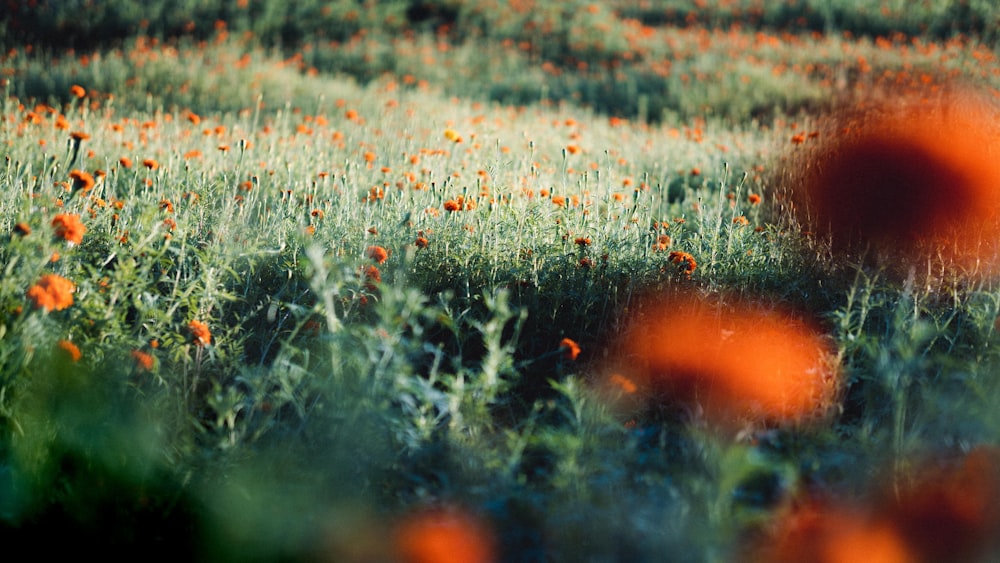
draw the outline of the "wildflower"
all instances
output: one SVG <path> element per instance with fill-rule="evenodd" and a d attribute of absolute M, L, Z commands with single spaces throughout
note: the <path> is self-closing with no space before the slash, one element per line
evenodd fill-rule
<path fill-rule="evenodd" d="M 71 361 L 76 362 L 83 356 L 77 346 L 68 340 L 62 339 L 57 342 L 58 349 Z"/>
<path fill-rule="evenodd" d="M 392 537 L 392 548 L 395 553 L 393 560 L 403 563 L 491 563 L 497 559 L 495 540 L 489 528 L 479 520 L 454 508 L 430 510 L 413 514 L 405 518 L 397 524 Z"/>
<path fill-rule="evenodd" d="M 445 210 L 451 212 L 460 211 L 462 208 L 461 204 L 456 200 L 448 200 L 444 202 L 443 206 Z"/>
<path fill-rule="evenodd" d="M 1000 162 L 994 154 L 998 135 L 998 112 L 991 100 L 982 100 L 974 93 L 958 89 L 931 102 L 925 97 L 894 96 L 891 105 L 877 106 L 863 116 L 862 127 L 852 117 L 842 118 L 851 133 L 828 139 L 814 158 L 824 166 L 806 166 L 794 181 L 801 189 L 793 194 L 797 199 L 795 208 L 803 213 L 803 221 L 821 235 L 829 236 L 836 252 L 862 251 L 869 248 L 891 256 L 893 261 L 922 262 L 928 257 L 943 255 L 949 263 L 963 269 L 991 274 L 1000 267 L 994 258 L 1000 249 L 1000 194 L 993 179 L 1000 177 Z M 866 253 L 878 257 L 879 252 Z"/>
<path fill-rule="evenodd" d="M 61 238 L 71 243 L 80 244 L 87 229 L 80 220 L 80 216 L 75 214 L 67 214 L 58 214 L 53 217 L 51 224 L 54 229 L 54 234 L 57 238 Z"/>
<path fill-rule="evenodd" d="M 191 320 L 188 324 L 188 329 L 192 336 L 194 344 L 197 346 L 208 346 L 211 342 L 211 333 L 208 327 L 204 322 L 197 320 Z"/>
<path fill-rule="evenodd" d="M 86 96 L 86 90 L 81 86 L 75 84 L 70 87 L 70 92 L 74 97 L 78 98 L 82 98 Z"/>
<path fill-rule="evenodd" d="M 78 142 L 90 139 L 90 135 L 84 132 L 80 131 L 75 131 L 70 134 L 71 139 Z"/>
<path fill-rule="evenodd" d="M 589 237 L 578 237 L 574 239 L 574 243 L 578 246 L 584 247 L 590 245 L 592 241 Z"/>
<path fill-rule="evenodd" d="M 566 203 L 565 197 L 561 196 L 552 196 L 551 200 L 553 204 L 559 207 L 565 207 Z"/>
<path fill-rule="evenodd" d="M 80 191 L 85 193 L 92 189 L 95 184 L 95 180 L 93 176 L 87 172 L 75 169 L 69 173 L 69 176 L 73 182 L 72 185 L 73 192 Z"/>
<path fill-rule="evenodd" d="M 455 143 L 461 143 L 463 139 L 459 133 L 453 129 L 449 128 L 444 130 L 444 137 L 448 140 Z"/>
<path fill-rule="evenodd" d="M 130 355 L 133 359 L 137 370 L 149 372 L 153 369 L 155 361 L 154 357 L 150 354 L 139 350 L 133 350 Z"/>
<path fill-rule="evenodd" d="M 798 424 L 817 419 L 832 410 L 839 386 L 837 370 L 828 363 L 832 353 L 816 327 L 789 314 L 732 298 L 714 300 L 679 291 L 675 295 L 642 304 L 643 316 L 624 325 L 619 356 L 637 387 L 651 390 L 650 400 L 665 401 L 672 407 L 700 410 L 710 423 L 724 427 L 746 423 L 747 419 L 776 424 Z"/>
<path fill-rule="evenodd" d="M 147 158 L 142 161 L 143 166 L 150 170 L 155 170 L 159 168 L 159 163 L 155 159 Z"/>
<path fill-rule="evenodd" d="M 754 205 L 758 205 L 761 201 L 761 196 L 757 194 L 750 194 L 747 199 L 749 204 Z"/>
<path fill-rule="evenodd" d="M 388 251 L 384 248 L 380 246 L 369 246 L 366 250 L 366 255 L 377 263 L 380 264 L 384 263 L 388 257 Z"/>
<path fill-rule="evenodd" d="M 580 152 L 581 150 L 579 146 L 574 144 L 569 144 L 571 145 L 567 145 L 565 150 L 570 154 L 574 154 L 574 155 Z"/>
<path fill-rule="evenodd" d="M 419 248 L 427 248 L 429 244 L 428 239 L 422 236 L 418 236 L 413 243 Z"/>
<path fill-rule="evenodd" d="M 374 287 L 373 282 L 376 283 L 381 282 L 381 274 L 377 267 L 373 265 L 368 265 L 363 268 L 363 277 L 368 283 L 369 287 Z"/>
<path fill-rule="evenodd" d="M 13 226 L 12 233 L 23 237 L 24 236 L 30 235 L 32 230 L 28 224 L 23 222 L 19 222 Z"/>
<path fill-rule="evenodd" d="M 669 235 L 664 234 L 658 236 L 657 241 L 653 246 L 653 251 L 666 251 L 670 245 L 672 241 Z"/>
<path fill-rule="evenodd" d="M 36 284 L 29 288 L 26 294 L 36 308 L 40 308 L 46 311 L 59 311 L 67 308 L 73 304 L 73 298 L 72 294 L 75 290 L 75 286 L 71 281 L 56 274 L 44 274 Z"/>
<path fill-rule="evenodd" d="M 571 361 L 576 360 L 582 350 L 575 341 L 569 338 L 563 338 L 560 342 L 559 347 L 563 352 L 564 358 Z"/>
<path fill-rule="evenodd" d="M 133 165 L 133 161 L 128 157 L 123 156 L 119 158 L 119 164 L 124 168 L 131 168 Z"/>
<path fill-rule="evenodd" d="M 740 215 L 733 218 L 732 223 L 738 226 L 744 226 L 749 225 L 749 220 L 744 216 Z"/>
<path fill-rule="evenodd" d="M 672 251 L 668 256 L 669 262 L 683 266 L 682 272 L 688 277 L 694 272 L 697 266 L 695 258 L 690 253 L 679 251 Z"/>
<path fill-rule="evenodd" d="M 638 387 L 632 380 L 625 376 L 617 373 L 611 375 L 609 380 L 611 384 L 622 392 L 629 395 L 634 394 L 638 391 Z"/>

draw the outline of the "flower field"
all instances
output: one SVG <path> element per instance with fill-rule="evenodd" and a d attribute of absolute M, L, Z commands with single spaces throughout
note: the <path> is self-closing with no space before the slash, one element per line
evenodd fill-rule
<path fill-rule="evenodd" d="M 0 16 L 0 269 L 0 535 L 11 547 L 135 557 L 158 555 L 205 561 L 754 561 L 879 562 L 990 561 L 1000 555 L 1000 248 L 1000 66 L 996 59 L 1000 11 L 988 2 L 681 0 L 610 1 L 486 0 L 169 2 L 14 0 Z"/>

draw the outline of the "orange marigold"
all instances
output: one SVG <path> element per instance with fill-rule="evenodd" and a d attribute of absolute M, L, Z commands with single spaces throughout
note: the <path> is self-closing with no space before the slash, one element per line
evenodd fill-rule
<path fill-rule="evenodd" d="M 384 263 L 388 257 L 388 251 L 384 247 L 378 246 L 369 246 L 366 250 L 366 255 L 375 261 L 380 264 Z"/>
<path fill-rule="evenodd" d="M 672 251 L 668 256 L 670 262 L 684 266 L 682 271 L 686 276 L 690 277 L 697 267 L 697 263 L 694 257 L 690 253 L 679 251 Z"/>
<path fill-rule="evenodd" d="M 62 339 L 57 342 L 57 347 L 73 362 L 77 361 L 83 356 L 77 346 L 68 340 Z"/>
<path fill-rule="evenodd" d="M 40 308 L 49 311 L 66 309 L 74 303 L 72 294 L 76 287 L 71 281 L 56 274 L 44 274 L 36 284 L 29 288 L 26 294 L 36 308 Z"/>
<path fill-rule="evenodd" d="M 85 193 L 92 189 L 95 184 L 95 178 L 89 173 L 81 170 L 75 169 L 69 173 L 69 176 L 72 181 L 72 187 L 73 191 L 82 191 Z"/>
<path fill-rule="evenodd" d="M 143 166 L 150 170 L 155 170 L 159 167 L 159 163 L 155 159 L 147 158 L 142 161 Z"/>
<path fill-rule="evenodd" d="M 77 98 L 82 98 L 86 96 L 86 90 L 82 86 L 74 84 L 70 89 L 70 93 Z"/>
<path fill-rule="evenodd" d="M 152 371 L 155 361 L 154 357 L 150 354 L 139 350 L 132 350 L 131 356 L 135 362 L 136 368 L 142 371 Z"/>
<path fill-rule="evenodd" d="M 86 227 L 83 224 L 79 215 L 73 214 L 64 214 L 57 214 L 52 220 L 51 224 L 54 230 L 54 234 L 57 238 L 61 238 L 71 243 L 80 244 L 86 231 Z"/>
<path fill-rule="evenodd" d="M 582 350 L 575 341 L 569 338 L 563 338 L 560 342 L 559 348 L 563 351 L 565 360 L 576 360 Z"/>
<path fill-rule="evenodd" d="M 211 333 L 208 327 L 204 322 L 197 320 L 191 320 L 188 324 L 188 329 L 192 335 L 195 346 L 205 346 L 211 344 Z"/>
<path fill-rule="evenodd" d="M 18 222 L 14 227 L 12 232 L 20 236 L 26 236 L 30 234 L 32 230 L 28 224 L 24 222 Z"/>
<path fill-rule="evenodd" d="M 392 539 L 392 546 L 395 556 L 394 560 L 404 563 L 490 563 L 497 558 L 495 539 L 491 531 L 486 524 L 473 516 L 457 509 L 452 508 L 432 510 L 413 514 L 397 524 Z"/>

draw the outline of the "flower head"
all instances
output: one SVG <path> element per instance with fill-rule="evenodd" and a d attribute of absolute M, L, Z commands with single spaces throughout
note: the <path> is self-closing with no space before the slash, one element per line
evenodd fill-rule
<path fill-rule="evenodd" d="M 495 540 L 489 528 L 479 519 L 456 509 L 439 509 L 420 512 L 408 516 L 398 523 L 393 534 L 393 549 L 397 556 L 394 560 L 404 563 L 490 563 L 496 560 Z"/>
<path fill-rule="evenodd" d="M 817 328 L 791 315 L 734 299 L 717 301 L 682 292 L 672 296 L 645 300 L 636 308 L 643 315 L 626 323 L 610 366 L 615 372 L 628 373 L 631 381 L 654 401 L 681 409 L 703 412 L 708 421 L 723 427 L 751 420 L 777 424 L 808 422 L 831 412 L 839 391 L 838 372 L 830 363 L 832 354 Z"/>
<path fill-rule="evenodd" d="M 56 274 L 44 274 L 36 284 L 29 288 L 26 294 L 36 308 L 40 308 L 46 311 L 57 311 L 65 309 L 73 304 L 73 293 L 76 287 L 71 281 Z"/>
<path fill-rule="evenodd" d="M 152 371 L 155 363 L 154 357 L 149 353 L 138 350 L 133 350 L 130 355 L 133 359 L 138 370 L 147 372 Z"/>
<path fill-rule="evenodd" d="M 71 361 L 76 362 L 83 356 L 77 346 L 68 340 L 62 339 L 57 342 L 58 349 Z"/>
<path fill-rule="evenodd" d="M 69 173 L 69 176 L 72 181 L 72 188 L 74 192 L 79 191 L 86 193 L 94 187 L 95 183 L 95 179 L 90 173 L 75 169 Z"/>
<path fill-rule="evenodd" d="M 83 224 L 79 215 L 73 214 L 64 214 L 54 216 L 51 223 L 56 237 L 75 244 L 80 244 L 86 231 L 86 227 Z"/>
<path fill-rule="evenodd" d="M 204 322 L 197 320 L 191 320 L 188 324 L 188 329 L 192 336 L 194 344 L 197 346 L 206 346 L 210 344 L 212 338 L 211 333 L 208 327 Z"/>
<path fill-rule="evenodd" d="M 1000 251 L 1000 192 L 995 181 L 1000 175 L 1000 129 L 997 125 L 1000 109 L 974 92 L 957 88 L 946 94 L 893 96 L 889 104 L 871 104 L 852 114 L 838 117 L 831 126 L 842 133 L 827 136 L 810 151 L 796 151 L 794 158 L 824 163 L 819 167 L 803 162 L 795 168 L 803 171 L 795 181 L 795 209 L 811 231 L 830 238 L 835 252 L 864 252 L 876 258 L 884 254 L 893 263 L 909 264 L 942 255 L 948 263 L 970 271 L 997 270 Z"/>
<path fill-rule="evenodd" d="M 384 247 L 378 246 L 369 246 L 366 250 L 366 255 L 377 263 L 380 264 L 384 263 L 388 257 L 388 251 Z"/>
<path fill-rule="evenodd" d="M 568 360 L 572 361 L 577 359 L 581 351 L 580 346 L 573 340 L 569 338 L 563 338 L 560 342 L 559 347 L 563 352 L 563 357 Z"/>

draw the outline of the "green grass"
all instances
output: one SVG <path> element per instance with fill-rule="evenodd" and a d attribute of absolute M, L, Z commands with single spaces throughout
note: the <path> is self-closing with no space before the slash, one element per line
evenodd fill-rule
<path fill-rule="evenodd" d="M 529 15 L 497 11 L 486 2 L 445 2 L 445 15 L 417 21 L 402 2 L 363 8 L 355 21 L 312 5 L 260 1 L 247 12 L 204 4 L 138 13 L 129 2 L 109 3 L 104 11 L 57 3 L 14 14 L 38 25 L 6 32 L 0 135 L 0 235 L 0 517 L 4 537 L 148 555 L 151 550 L 205 560 L 351 559 L 352 553 L 381 550 L 397 519 L 420 506 L 459 505 L 487 520 L 499 537 L 504 561 L 739 560 L 748 538 L 765 531 L 799 490 L 864 500 L 886 475 L 905 483 L 928 457 L 999 443 L 1000 423 L 995 411 L 1000 291 L 931 263 L 903 278 L 855 257 L 839 256 L 805 232 L 785 207 L 791 135 L 812 129 L 821 109 L 854 102 L 892 82 L 958 76 L 992 89 L 997 83 L 989 24 L 998 14 L 984 3 L 928 2 L 918 10 L 855 8 L 856 2 L 774 4 L 748 20 L 735 15 L 758 4 L 718 2 L 687 26 L 688 3 L 603 3 L 592 14 L 583 3 L 540 3 L 535 22 L 563 25 L 546 36 L 524 27 Z M 760 429 L 734 437 L 663 411 L 628 423 L 593 391 L 627 317 L 642 311 L 645 296 L 677 289 L 697 295 L 735 295 L 819 319 L 843 372 L 845 388 L 837 417 L 820 426 Z M 26 292 L 46 273 L 57 273 L 75 284 L 72 306 L 50 312 L 32 306 Z M 87 231 L 78 245 L 53 237 L 53 215 L 80 214 Z M 698 261 L 690 278 L 656 244 L 661 234 Z M 70 169 L 105 173 L 87 195 L 68 190 Z M 194 319 L 209 325 L 212 344 L 199 347 L 188 325 Z M 563 337 L 579 342 L 583 353 L 571 362 L 559 347 Z M 372 279 L 371 245 L 389 252 Z M 70 340 L 82 354 L 75 362 L 59 347 Z M 226 17 L 228 37 L 205 24 Z M 138 363 L 136 352 L 154 357 L 150 370 Z M 70 132 L 87 133 L 74 154 Z M 323 28 L 330 18 L 357 28 Z M 464 209 L 446 210 L 461 195 Z"/>

